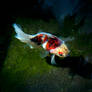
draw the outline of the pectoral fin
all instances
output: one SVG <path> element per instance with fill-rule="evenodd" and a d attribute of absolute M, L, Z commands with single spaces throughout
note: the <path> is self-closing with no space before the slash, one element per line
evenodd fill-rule
<path fill-rule="evenodd" d="M 51 64 L 56 65 L 55 56 L 56 55 L 52 55 L 51 58 Z"/>
<path fill-rule="evenodd" d="M 24 48 L 28 46 L 32 49 L 34 48 L 32 45 L 27 43 L 24 47 Z"/>
<path fill-rule="evenodd" d="M 62 40 L 66 42 L 71 41 L 72 41 L 76 38 L 72 37 L 69 37 L 63 38 L 62 36 Z"/>
<path fill-rule="evenodd" d="M 35 48 L 31 45 L 28 46 L 32 49 Z"/>
<path fill-rule="evenodd" d="M 42 58 L 46 58 L 44 57 L 48 56 L 49 52 L 47 51 L 43 51 L 45 50 L 41 51 L 40 55 L 41 57 Z"/>

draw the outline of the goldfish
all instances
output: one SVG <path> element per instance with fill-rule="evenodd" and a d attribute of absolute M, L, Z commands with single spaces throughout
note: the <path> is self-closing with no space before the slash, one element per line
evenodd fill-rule
<path fill-rule="evenodd" d="M 31 49 L 32 49 L 36 46 L 40 46 L 46 51 L 51 54 L 52 54 L 51 59 L 51 64 L 56 64 L 55 57 L 56 56 L 57 56 L 61 58 L 67 57 L 70 51 L 69 50 L 66 44 L 64 43 L 66 42 L 56 36 L 50 33 L 44 32 L 39 32 L 36 34 L 32 34 L 34 35 L 28 34 L 23 32 L 21 27 L 20 27 L 15 23 L 14 22 L 13 27 L 16 33 L 15 37 L 22 42 L 28 44 Z"/>

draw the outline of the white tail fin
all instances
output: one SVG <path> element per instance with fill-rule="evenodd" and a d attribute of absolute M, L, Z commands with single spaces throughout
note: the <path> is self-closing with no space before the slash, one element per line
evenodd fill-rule
<path fill-rule="evenodd" d="M 13 26 L 15 30 L 16 34 L 15 37 L 21 41 L 27 43 L 31 40 L 29 39 L 32 38 L 32 35 L 29 35 L 23 32 L 21 28 L 16 24 L 13 24 Z"/>

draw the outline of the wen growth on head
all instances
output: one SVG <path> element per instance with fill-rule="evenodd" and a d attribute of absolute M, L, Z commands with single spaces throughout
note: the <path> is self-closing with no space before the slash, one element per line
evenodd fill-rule
<path fill-rule="evenodd" d="M 62 57 L 66 57 L 69 53 L 69 50 L 66 45 L 65 42 L 56 36 L 53 35 L 49 33 L 44 32 L 40 32 L 36 34 L 32 35 L 24 33 L 20 27 L 16 24 L 13 24 L 14 30 L 15 28 L 16 36 L 14 36 L 22 42 L 28 44 L 31 49 L 35 48 L 34 47 L 34 45 L 40 46 L 45 50 L 47 50 L 45 51 L 52 54 L 51 59 L 51 64 L 56 64 L 55 59 L 55 55 L 62 58 Z"/>

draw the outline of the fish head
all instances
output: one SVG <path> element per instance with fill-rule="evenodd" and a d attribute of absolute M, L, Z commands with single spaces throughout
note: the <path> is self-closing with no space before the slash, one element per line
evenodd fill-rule
<path fill-rule="evenodd" d="M 51 53 L 57 55 L 55 56 L 63 57 L 67 57 L 70 51 L 69 50 L 65 44 L 64 43 L 62 44 L 58 47 L 54 49 L 50 50 Z"/>
<path fill-rule="evenodd" d="M 57 49 L 57 55 L 60 57 L 67 57 L 69 53 L 70 52 L 68 48 L 65 44 L 65 43 L 61 44 Z"/>

